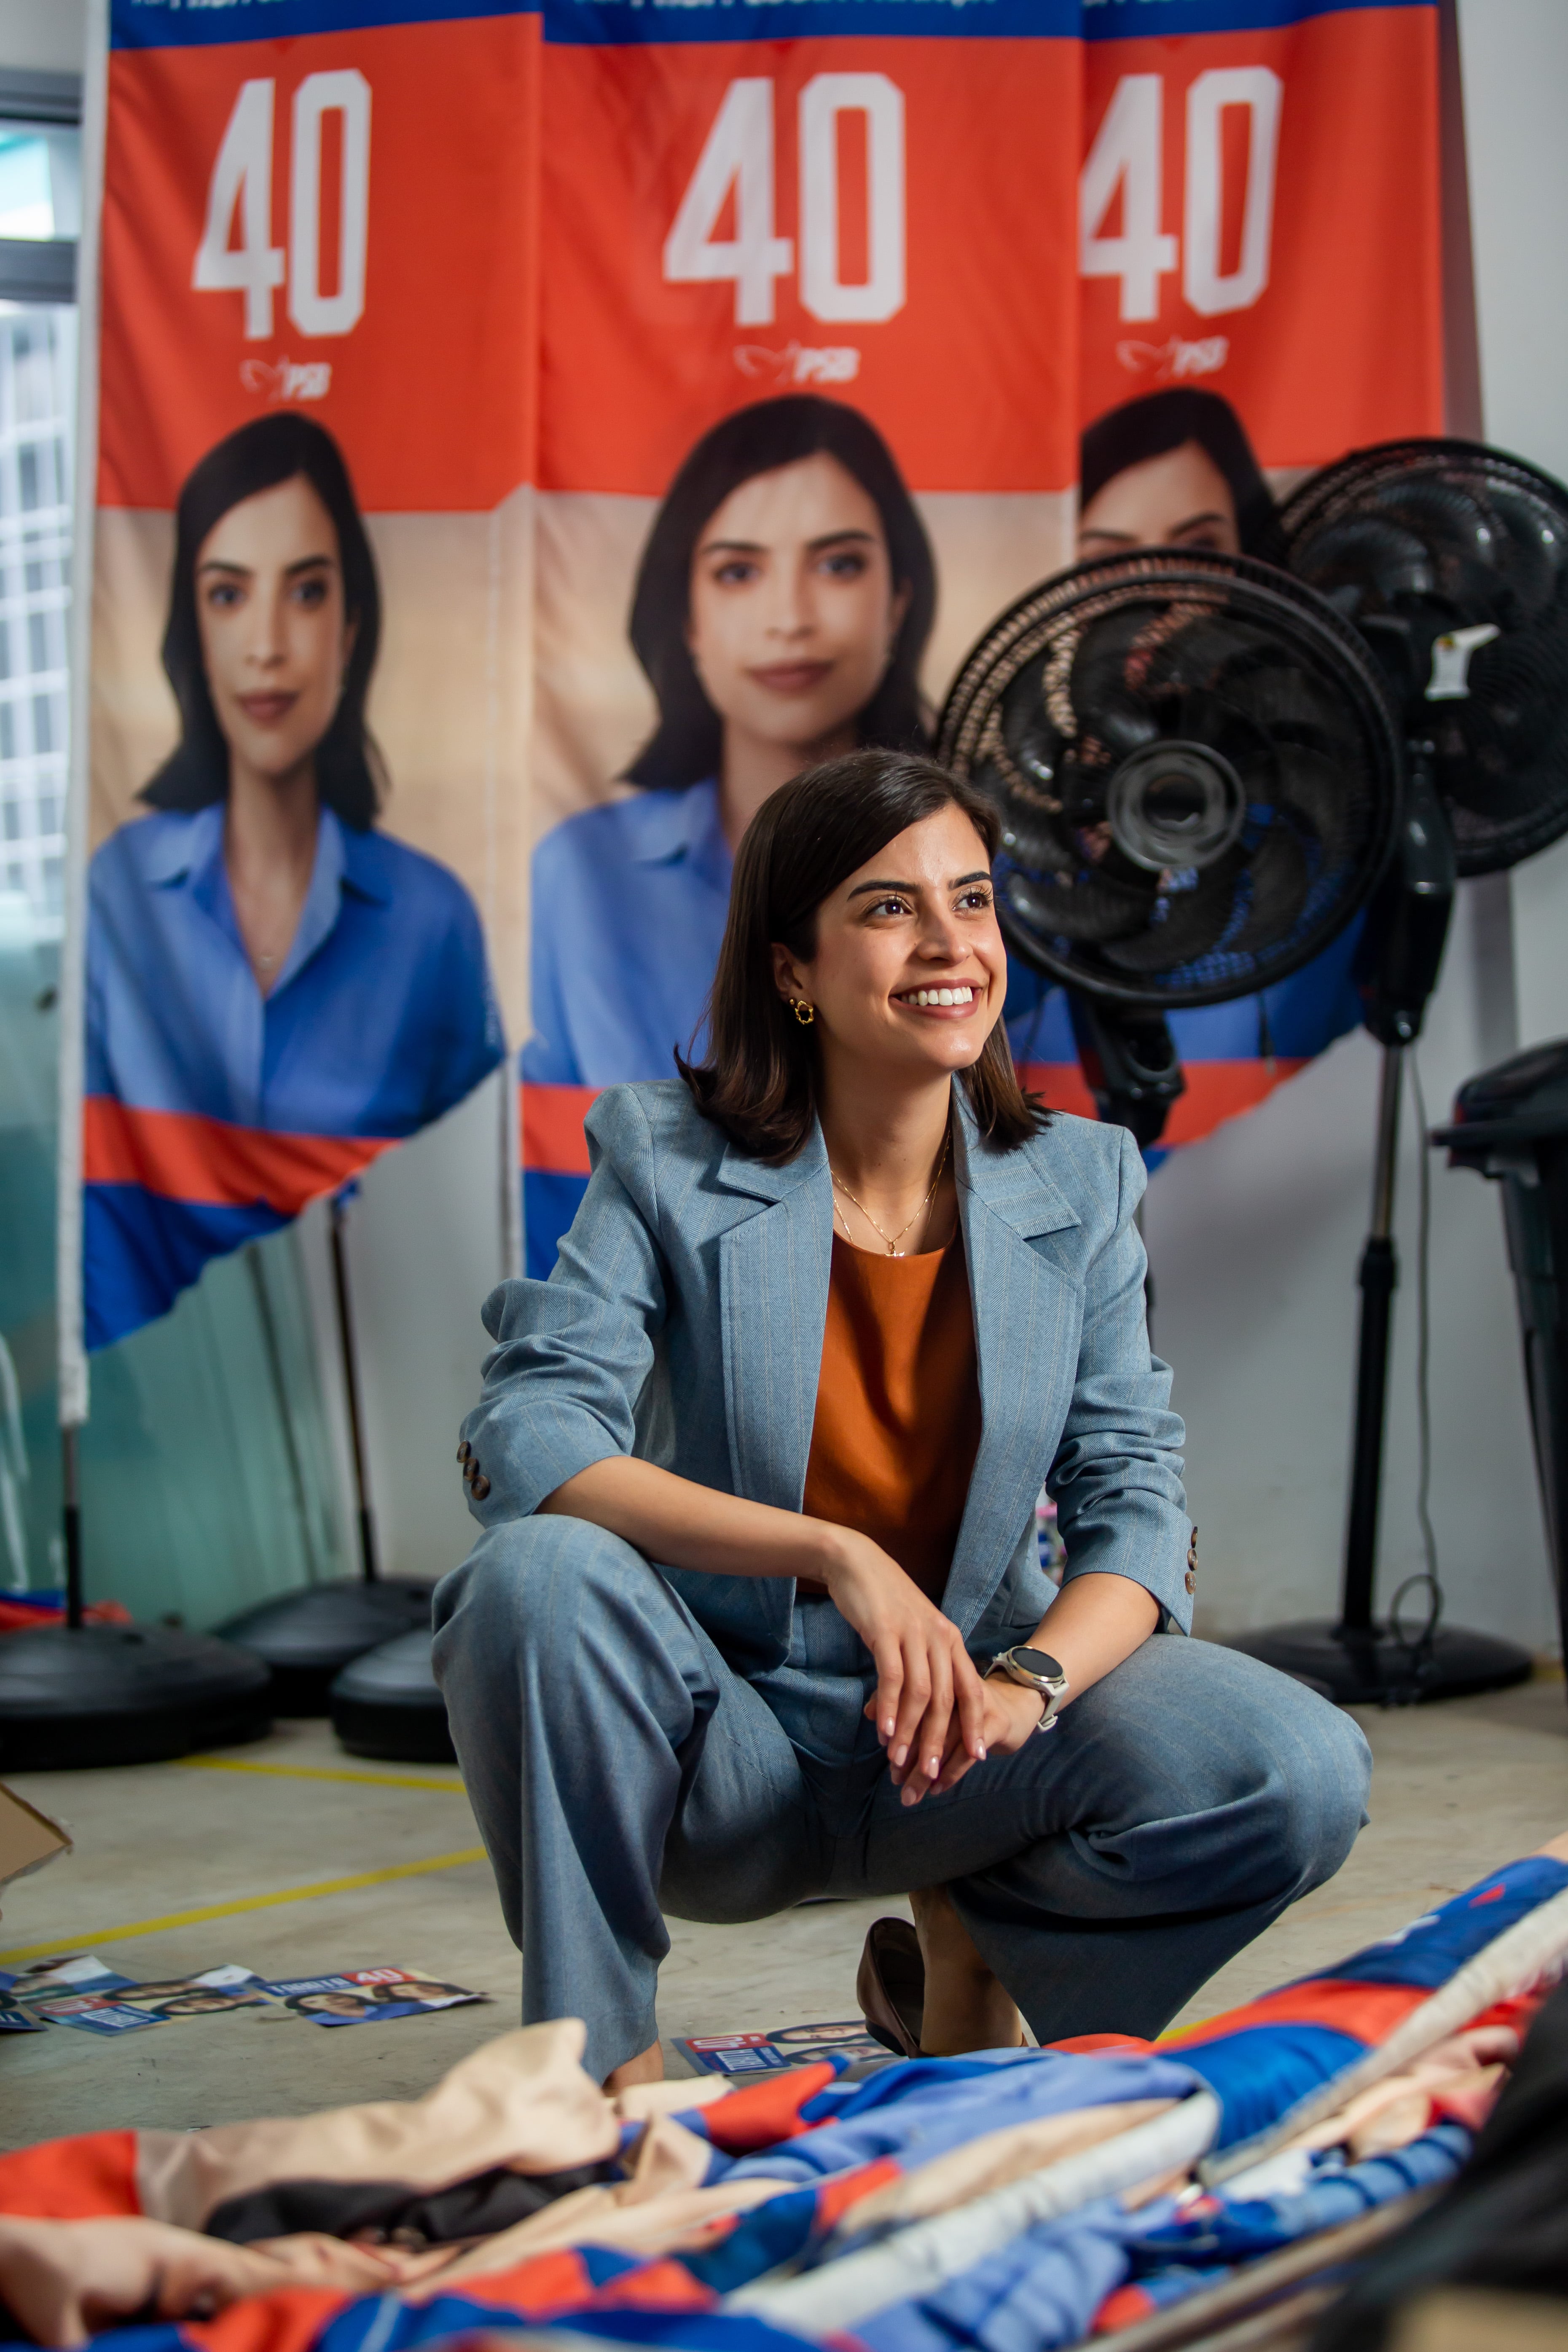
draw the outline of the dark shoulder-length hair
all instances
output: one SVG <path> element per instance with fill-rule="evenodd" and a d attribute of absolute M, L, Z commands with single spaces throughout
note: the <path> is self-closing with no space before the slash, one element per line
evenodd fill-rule
<path fill-rule="evenodd" d="M 817 395 L 795 394 L 755 404 L 727 416 L 695 445 L 676 475 L 649 532 L 638 569 L 629 624 L 631 644 L 658 698 L 659 717 L 655 732 L 626 772 L 628 781 L 647 788 L 681 789 L 718 772 L 723 723 L 700 686 L 687 641 L 692 559 L 704 527 L 728 496 L 751 478 L 822 453 L 834 457 L 870 497 L 881 520 L 894 586 L 907 592 L 907 604 L 886 673 L 858 720 L 861 742 L 910 750 L 924 749 L 927 732 L 918 672 L 934 618 L 937 583 L 930 542 L 891 453 L 877 428 L 858 410 Z"/>
<path fill-rule="evenodd" d="M 155 809 L 192 811 L 227 797 L 230 759 L 212 699 L 202 656 L 196 605 L 195 569 L 199 550 L 224 515 L 248 498 L 300 476 L 311 485 L 332 520 L 337 537 L 346 616 L 355 632 L 339 705 L 314 756 L 319 797 L 346 823 L 361 831 L 371 826 L 380 804 L 384 766 L 365 719 L 365 701 L 378 651 L 381 625 L 380 593 L 374 561 L 343 457 L 332 436 L 311 418 L 283 410 L 240 426 L 205 454 L 188 476 L 178 498 L 174 564 L 162 657 L 182 716 L 181 740 L 140 794 Z"/>
<path fill-rule="evenodd" d="M 1283 564 L 1286 553 L 1276 505 L 1238 416 L 1226 400 L 1213 392 L 1187 387 L 1173 387 L 1134 399 L 1101 416 L 1083 433 L 1080 443 L 1079 491 L 1081 513 L 1105 486 L 1126 469 L 1195 441 L 1226 480 L 1233 499 L 1242 552 L 1262 561 Z"/>
<path fill-rule="evenodd" d="M 812 768 L 772 794 L 747 829 L 736 857 L 727 924 L 707 1012 L 709 1058 L 694 1067 L 677 1054 L 676 1062 L 700 1109 L 747 1154 L 775 1166 L 795 1159 L 811 1135 L 817 1110 L 819 1066 L 816 1029 L 797 1023 L 774 984 L 773 948 L 778 942 L 803 962 L 815 958 L 818 909 L 843 882 L 901 832 L 952 804 L 969 818 L 994 860 L 1000 829 L 994 810 L 972 787 L 921 754 L 868 747 Z M 962 1077 L 982 1134 L 1002 1149 L 1016 1148 L 1049 1122 L 1044 1104 L 1020 1088 L 1004 1024 L 998 1019 L 976 1063 Z"/>

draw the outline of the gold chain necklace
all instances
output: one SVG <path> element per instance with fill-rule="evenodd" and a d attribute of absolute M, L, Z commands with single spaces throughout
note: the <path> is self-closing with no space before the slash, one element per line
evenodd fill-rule
<path fill-rule="evenodd" d="M 909 1254 L 897 1247 L 897 1244 L 929 1210 L 944 1171 L 951 1138 L 944 1138 L 943 1148 L 931 1185 L 921 1205 L 896 1234 L 889 1235 L 869 1211 L 866 1209 L 830 1165 L 830 1176 L 833 1184 L 843 1192 L 862 1217 L 881 1236 L 889 1257 L 901 1258 Z"/>

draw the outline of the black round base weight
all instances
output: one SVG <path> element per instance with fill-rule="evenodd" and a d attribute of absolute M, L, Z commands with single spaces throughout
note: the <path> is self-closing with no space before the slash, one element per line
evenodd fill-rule
<path fill-rule="evenodd" d="M 1474 1631 L 1440 1626 L 1430 1639 L 1405 1642 L 1384 1625 L 1360 1632 L 1326 1621 L 1300 1621 L 1232 1638 L 1228 1645 L 1298 1678 L 1323 1685 L 1339 1704 L 1408 1704 L 1478 1694 L 1522 1683 L 1531 1673 L 1531 1654 L 1517 1644 Z"/>
<path fill-rule="evenodd" d="M 335 1677 L 358 1657 L 406 1632 L 429 1629 L 431 1584 L 395 1580 L 336 1580 L 275 1597 L 248 1610 L 221 1626 L 219 1637 L 255 1654 L 270 1668 L 272 1711 L 286 1717 L 324 1716 L 330 1712 L 330 1692 Z"/>
<path fill-rule="evenodd" d="M 361 1657 L 339 1675 L 331 1688 L 331 1716 L 337 1737 L 349 1752 L 383 1760 L 453 1763 L 457 1760 L 443 1697 L 432 1674 L 432 1633 L 425 1630 L 404 1634 Z"/>
<path fill-rule="evenodd" d="M 150 1762 L 261 1738 L 271 1727 L 270 1676 L 258 1659 L 214 1637 L 159 1627 L 100 1624 L 75 1628 L 51 1626 L 0 1636 L 0 1771 L 50 1770 Z"/>

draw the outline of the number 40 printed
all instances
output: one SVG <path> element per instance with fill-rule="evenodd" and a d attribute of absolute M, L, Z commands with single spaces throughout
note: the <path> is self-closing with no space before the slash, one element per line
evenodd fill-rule
<path fill-rule="evenodd" d="M 259 341 L 273 335 L 274 290 L 287 283 L 287 314 L 301 334 L 312 337 L 342 336 L 355 327 L 364 310 L 368 229 L 371 115 L 371 87 L 356 68 L 311 73 L 300 83 L 292 101 L 288 254 L 272 244 L 272 174 L 275 82 L 258 78 L 241 84 L 210 178 L 204 235 L 195 254 L 192 281 L 195 290 L 243 293 L 246 340 Z M 321 244 L 322 126 L 333 111 L 342 117 L 339 236 L 335 292 L 323 293 Z"/>

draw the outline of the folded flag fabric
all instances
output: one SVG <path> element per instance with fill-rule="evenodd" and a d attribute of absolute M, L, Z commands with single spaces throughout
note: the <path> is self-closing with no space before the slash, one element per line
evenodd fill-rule
<path fill-rule="evenodd" d="M 847 2352 L 1045 2352 L 1149 2313 L 1245 2261 L 1457 2171 L 1490 2084 L 1568 1950 L 1568 1865 L 1541 1855 L 1512 1864 L 1348 1961 L 1165 2040 L 900 2063 L 851 2083 L 833 2059 L 731 2090 L 724 2078 L 647 2087 L 614 2105 L 581 2070 L 582 2027 L 572 2020 L 501 2037 L 458 2067 L 424 2100 L 195 2132 L 96 2134 L 0 2157 L 0 2294 L 26 2328 L 19 2294 L 53 2315 L 94 2269 L 97 2231 L 116 2231 L 117 2308 L 130 2320 L 186 2271 L 168 2254 L 174 2240 L 206 2263 L 201 2305 L 221 2315 L 139 2325 L 121 2352 L 395 2352 L 459 2335 L 539 2324 L 683 2352 L 778 2352 L 807 2341 Z M 351 2210 L 419 2210 L 427 2235 L 451 2212 L 477 2243 L 416 2257 L 318 2238 L 220 2244 L 247 2210 L 276 2221 L 325 2182 Z M 489 2196 L 488 2176 L 530 2184 L 523 2199 Z M 1370 2127 L 1386 2143 L 1359 2159 L 1354 2137 Z M 1463 2096 L 1442 2087 L 1468 2064 Z M 1169 2193 L 1202 2160 L 1204 2179 Z"/>

